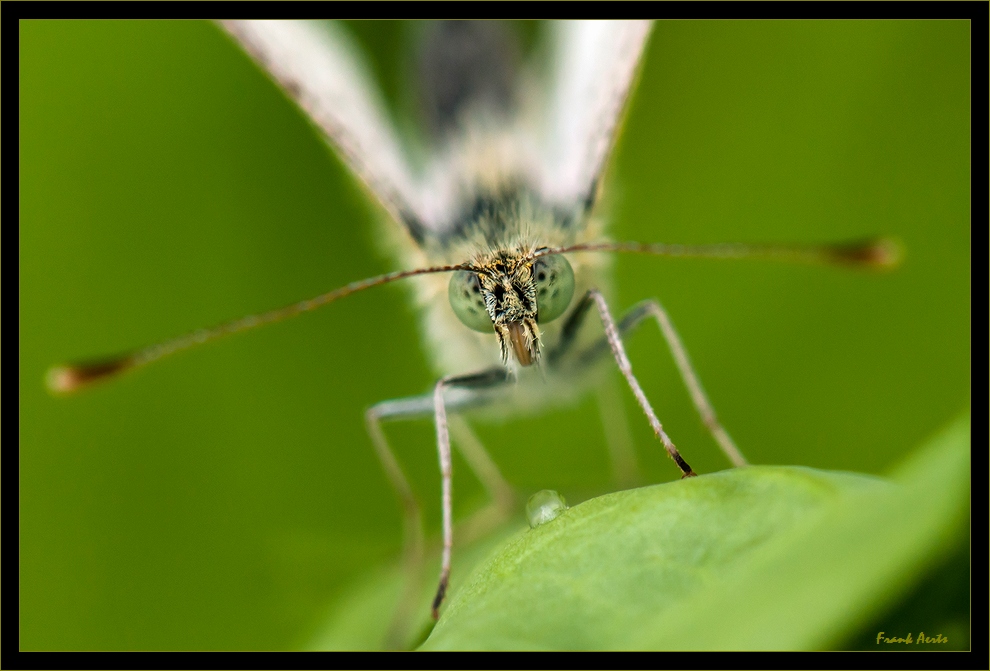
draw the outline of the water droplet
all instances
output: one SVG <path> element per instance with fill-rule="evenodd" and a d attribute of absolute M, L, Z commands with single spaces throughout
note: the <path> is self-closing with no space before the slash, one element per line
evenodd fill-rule
<path fill-rule="evenodd" d="M 563 496 L 556 491 L 544 489 L 534 494 L 529 499 L 526 506 L 527 517 L 531 528 L 539 526 L 555 519 L 565 512 L 568 507 Z"/>

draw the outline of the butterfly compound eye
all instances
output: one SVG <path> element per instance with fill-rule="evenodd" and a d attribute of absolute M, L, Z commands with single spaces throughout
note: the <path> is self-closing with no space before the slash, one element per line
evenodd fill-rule
<path fill-rule="evenodd" d="M 538 310 L 537 319 L 538 323 L 547 323 L 561 316 L 566 310 L 569 305 L 573 295 L 575 282 L 572 267 L 565 257 L 560 254 L 538 258 L 533 265 L 533 277 L 537 292 L 537 306 Z"/>
<path fill-rule="evenodd" d="M 480 281 L 476 273 L 469 271 L 456 271 L 452 276 L 448 288 L 448 295 L 450 304 L 455 314 L 464 325 L 473 330 L 486 333 L 493 333 L 493 325 L 485 303 Z"/>

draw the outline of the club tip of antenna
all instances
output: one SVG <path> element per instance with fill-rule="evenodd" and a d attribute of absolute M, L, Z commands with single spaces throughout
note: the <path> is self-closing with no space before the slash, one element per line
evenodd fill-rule
<path fill-rule="evenodd" d="M 45 375 L 45 385 L 52 392 L 60 395 L 73 393 L 94 383 L 113 376 L 127 369 L 133 365 L 133 360 L 129 357 L 91 364 L 65 365 L 52 366 Z"/>
<path fill-rule="evenodd" d="M 78 378 L 73 367 L 69 366 L 51 366 L 45 374 L 45 385 L 49 391 L 58 394 L 67 394 L 79 388 L 80 384 Z"/>
<path fill-rule="evenodd" d="M 832 257 L 840 262 L 878 270 L 890 270 L 899 266 L 904 257 L 904 245 L 898 238 L 886 236 L 847 243 L 833 247 L 831 251 Z"/>

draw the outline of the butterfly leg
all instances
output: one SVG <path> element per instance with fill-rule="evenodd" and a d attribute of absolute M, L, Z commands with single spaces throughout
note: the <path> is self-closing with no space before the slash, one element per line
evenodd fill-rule
<path fill-rule="evenodd" d="M 490 504 L 473 514 L 466 520 L 458 525 L 459 536 L 467 543 L 482 537 L 508 519 L 516 504 L 516 496 L 512 487 L 504 477 L 466 420 L 460 414 L 448 415 L 448 423 L 453 442 L 489 495 Z"/>
<path fill-rule="evenodd" d="M 624 322 L 630 317 L 642 316 L 636 322 L 647 316 L 652 317 L 656 320 L 671 352 L 694 405 L 707 428 L 734 466 L 739 467 L 748 465 L 747 461 L 719 421 L 711 404 L 704 391 L 689 359 L 687 352 L 666 311 L 657 299 L 649 299 L 633 307 L 629 312 Z M 634 324 L 627 327 L 633 328 Z"/>
<path fill-rule="evenodd" d="M 407 566 L 416 567 L 420 563 L 423 551 L 423 532 L 421 507 L 405 475 L 388 442 L 381 425 L 382 420 L 402 418 L 411 418 L 427 415 L 427 406 L 417 397 L 380 402 L 365 412 L 366 428 L 371 439 L 377 456 L 387 477 L 398 496 L 403 511 L 404 559 Z"/>
<path fill-rule="evenodd" d="M 399 498 L 403 514 L 403 567 L 406 577 L 405 586 L 386 633 L 385 647 L 390 650 L 405 649 L 409 636 L 408 622 L 412 620 L 412 614 L 419 588 L 422 567 L 424 543 L 421 507 L 401 467 L 389 445 L 381 426 L 382 420 L 403 417 L 425 416 L 427 409 L 418 398 L 385 401 L 377 404 L 365 411 L 366 427 L 375 449 L 376 454 L 388 479 Z"/>
<path fill-rule="evenodd" d="M 627 486 L 635 483 L 639 478 L 638 467 L 629 426 L 616 385 L 610 380 L 597 387 L 597 398 L 608 446 L 613 475 L 618 484 Z M 553 367 L 572 354 L 576 343 L 576 337 L 583 325 L 593 303 L 590 294 L 585 294 L 564 322 L 559 341 L 546 352 L 548 366 Z M 602 341 L 601 351 L 593 356 L 583 356 L 576 362 L 578 366 L 585 367 L 598 361 L 608 348 L 606 341 Z"/>
<path fill-rule="evenodd" d="M 735 466 L 744 466 L 748 463 L 718 419 L 691 364 L 686 351 L 666 311 L 656 299 L 649 299 L 636 305 L 627 312 L 615 328 L 616 341 L 621 349 L 618 335 L 628 333 L 650 317 L 656 320 L 672 354 L 686 388 L 703 422 L 723 451 Z M 573 325 L 568 323 L 562 333 L 560 344 L 551 356 L 559 359 L 571 349 L 574 334 L 588 309 L 592 303 L 598 305 L 600 314 L 605 314 L 611 319 L 603 298 L 598 293 L 598 299 L 593 298 L 596 291 L 587 293 L 572 315 Z M 607 327 L 606 337 L 579 354 L 579 365 L 589 365 L 597 360 L 609 350 L 616 351 Z"/>
<path fill-rule="evenodd" d="M 590 300 L 597 309 L 605 330 L 605 336 L 616 362 L 648 420 L 655 434 L 660 440 L 668 454 L 678 466 L 682 473 L 682 477 L 690 477 L 696 475 L 688 464 L 682 457 L 673 443 L 664 431 L 661 424 L 633 373 L 632 368 L 624 349 L 618 329 L 605 300 L 601 293 L 595 289 L 590 289 L 584 300 Z"/>
<path fill-rule="evenodd" d="M 366 411 L 366 425 L 377 455 L 389 480 L 398 494 L 403 510 L 405 534 L 405 562 L 408 575 L 419 576 L 424 547 L 421 508 L 409 483 L 388 443 L 381 426 L 383 421 L 423 418 L 433 415 L 437 431 L 443 494 L 443 568 L 434 606 L 435 614 L 446 590 L 450 567 L 450 550 L 452 544 L 450 432 L 454 434 L 456 444 L 480 482 L 492 495 L 496 502 L 496 517 L 504 517 L 514 498 L 511 488 L 466 422 L 457 415 L 447 416 L 447 409 L 457 411 L 485 404 L 489 400 L 484 393 L 503 385 L 510 380 L 505 370 L 501 368 L 474 374 L 444 378 L 437 383 L 433 394 L 386 401 L 377 404 Z M 409 580 L 403 604 L 413 602 L 416 589 L 416 580 Z M 397 631 L 401 621 L 408 619 L 406 609 L 401 607 L 390 630 Z M 472 533 L 476 527 L 489 525 L 470 524 Z M 394 635 L 389 637 L 394 645 L 398 637 Z"/>
<path fill-rule="evenodd" d="M 640 481 L 640 474 L 628 417 L 621 401 L 620 389 L 614 378 L 609 376 L 596 387 L 596 398 L 603 426 L 615 483 L 622 488 L 634 486 Z"/>
<path fill-rule="evenodd" d="M 432 614 L 435 620 L 439 618 L 439 608 L 444 598 L 449 582 L 452 546 L 452 467 L 445 390 L 471 394 L 503 385 L 512 379 L 505 369 L 497 368 L 473 374 L 443 377 L 435 384 L 433 397 L 434 419 L 442 480 L 442 537 L 441 570 L 437 591 L 432 604 Z"/>

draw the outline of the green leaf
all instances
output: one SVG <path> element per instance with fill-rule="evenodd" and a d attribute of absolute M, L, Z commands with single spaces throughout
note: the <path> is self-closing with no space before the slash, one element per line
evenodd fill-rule
<path fill-rule="evenodd" d="M 865 476 L 792 467 L 750 467 L 603 496 L 580 504 L 550 523 L 518 534 L 453 596 L 423 649 L 824 649 L 837 642 L 904 592 L 949 549 L 969 510 L 968 416 L 957 421 L 893 473 L 891 482 Z"/>
<path fill-rule="evenodd" d="M 430 614 L 439 574 L 439 543 L 430 548 L 425 566 L 418 576 L 412 576 L 399 565 L 376 566 L 352 585 L 349 590 L 333 603 L 317 631 L 299 647 L 307 650 L 322 651 L 411 649 L 423 641 L 434 623 Z M 506 537 L 518 528 L 509 523 L 471 543 L 454 545 L 454 567 L 449 592 L 456 593 L 478 565 L 484 565 L 486 560 L 505 543 Z M 416 580 L 412 598 L 408 595 L 410 578 Z"/>

